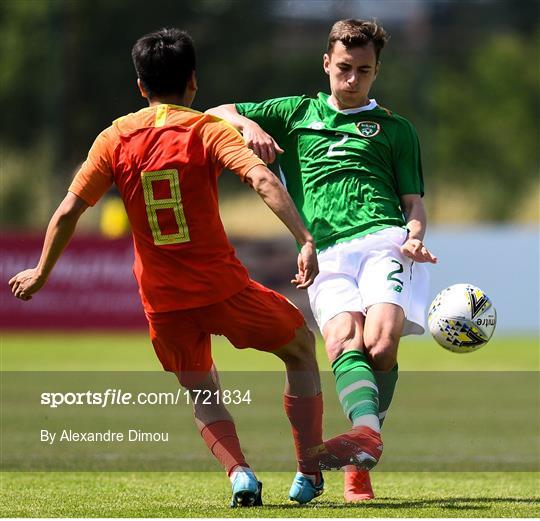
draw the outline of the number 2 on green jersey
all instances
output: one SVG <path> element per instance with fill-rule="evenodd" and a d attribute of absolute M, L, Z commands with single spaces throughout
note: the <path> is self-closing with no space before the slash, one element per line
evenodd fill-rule
<path fill-rule="evenodd" d="M 336 132 L 336 136 L 342 136 L 341 140 L 335 143 L 332 143 L 329 147 L 327 154 L 328 157 L 341 156 L 345 155 L 346 154 L 346 150 L 336 150 L 336 148 L 342 146 L 346 143 L 349 138 L 347 134 L 339 132 Z"/>
<path fill-rule="evenodd" d="M 147 214 L 155 245 L 163 245 L 176 244 L 190 242 L 189 232 L 186 221 L 181 197 L 178 171 L 174 169 L 167 170 L 142 172 L 141 177 Z M 161 229 L 158 220 L 158 210 L 172 210 L 178 227 L 178 232 L 164 234 Z M 168 181 L 170 190 L 170 198 L 165 198 L 155 199 L 153 183 L 157 181 Z"/>

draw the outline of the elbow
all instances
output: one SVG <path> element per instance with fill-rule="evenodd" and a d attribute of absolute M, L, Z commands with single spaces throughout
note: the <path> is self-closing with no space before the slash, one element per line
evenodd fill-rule
<path fill-rule="evenodd" d="M 75 211 L 74 209 L 69 209 L 59 208 L 56 213 L 56 216 L 59 222 L 66 222 L 66 223 L 71 221 L 78 220 L 80 213 Z"/>
<path fill-rule="evenodd" d="M 402 208 L 403 213 L 407 219 L 408 218 L 411 217 L 414 213 L 413 205 L 403 205 Z"/>
<path fill-rule="evenodd" d="M 268 193 L 275 189 L 279 182 L 274 174 L 272 174 L 269 170 L 265 169 L 262 172 L 255 176 L 251 180 L 251 185 L 258 194 L 263 195 Z"/>
<path fill-rule="evenodd" d="M 402 210 L 405 216 L 409 218 L 414 217 L 422 217 L 425 213 L 425 212 L 422 200 L 418 197 L 419 198 L 414 198 L 405 200 L 401 199 L 401 204 Z"/>
<path fill-rule="evenodd" d="M 56 221 L 56 225 L 63 228 L 67 228 L 72 227 L 76 225 L 80 216 L 80 213 L 76 213 L 73 209 L 68 209 L 58 208 L 53 218 L 53 221 Z"/>

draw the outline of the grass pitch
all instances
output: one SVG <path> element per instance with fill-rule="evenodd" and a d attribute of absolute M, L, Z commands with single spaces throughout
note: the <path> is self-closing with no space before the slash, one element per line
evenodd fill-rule
<path fill-rule="evenodd" d="M 259 477 L 264 482 L 263 507 L 255 509 L 231 509 L 226 506 L 230 493 L 229 484 L 221 473 L 14 473 L 4 477 L 0 515 L 4 517 L 286 517 L 523 517 L 540 516 L 538 501 L 538 475 L 528 473 L 373 473 L 377 496 L 375 500 L 351 506 L 342 502 L 342 476 L 338 473 L 326 473 L 327 491 L 307 506 L 300 506 L 286 500 L 292 475 L 285 473 L 261 473 Z"/>
<path fill-rule="evenodd" d="M 264 483 L 263 508 L 229 510 L 230 484 L 222 472 L 4 472 L 1 478 L 0 517 L 357 517 L 540 517 L 540 472 L 376 472 L 372 476 L 377 499 L 354 506 L 345 505 L 342 498 L 342 474 L 337 472 L 324 474 L 327 484 L 325 494 L 305 507 L 291 503 L 286 499 L 293 472 L 260 472 L 259 477 Z M 161 370 L 145 333 L 132 334 L 6 334 L 2 336 L 2 371 L 84 371 Z M 539 371 L 538 339 L 500 337 L 478 352 L 467 355 L 456 355 L 445 351 L 426 338 L 405 339 L 400 348 L 400 369 L 407 371 Z M 281 364 L 271 356 L 249 350 L 242 352 L 234 350 L 224 340 L 216 339 L 213 356 L 220 371 L 249 371 L 280 370 Z M 318 352 L 321 369 L 329 369 L 320 340 Z M 399 415 L 399 410 L 391 412 L 389 422 L 397 422 Z M 394 440 L 387 445 L 389 456 L 399 442 Z M 191 425 L 194 443 L 201 443 Z M 529 453 L 538 458 L 538 445 Z M 538 426 L 538 415 L 529 420 Z M 250 440 L 250 431 L 244 437 Z"/>
<path fill-rule="evenodd" d="M 143 333 L 81 333 L 3 333 L 0 338 L 1 353 L 0 358 L 2 371 L 160 371 L 161 366 L 154 352 L 147 334 Z M 474 353 L 462 354 L 451 353 L 438 346 L 430 337 L 406 336 L 400 343 L 399 365 L 401 371 L 540 371 L 540 348 L 538 338 L 522 337 L 496 337 L 486 346 Z M 222 337 L 213 337 L 213 356 L 219 371 L 281 371 L 283 366 L 275 356 L 250 349 L 236 350 Z M 322 339 L 318 336 L 317 355 L 321 371 L 330 369 Z"/>

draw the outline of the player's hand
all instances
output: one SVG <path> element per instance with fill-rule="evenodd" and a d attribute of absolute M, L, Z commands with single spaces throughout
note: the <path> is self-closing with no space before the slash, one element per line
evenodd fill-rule
<path fill-rule="evenodd" d="M 406 240 L 404 244 L 401 246 L 401 250 L 402 254 L 410 258 L 416 262 L 424 263 L 426 262 L 433 263 L 433 264 L 437 263 L 437 257 L 433 255 L 429 251 L 424 245 L 422 241 L 418 239 L 411 238 Z"/>
<path fill-rule="evenodd" d="M 22 300 L 26 301 L 31 299 L 33 294 L 37 292 L 45 283 L 45 279 L 38 274 L 37 268 L 33 268 L 22 271 L 10 279 L 9 285 L 14 296 Z"/>
<path fill-rule="evenodd" d="M 256 123 L 252 121 L 247 122 L 242 129 L 244 139 L 248 147 L 261 159 L 268 164 L 275 162 L 276 154 L 280 154 L 284 152 L 274 139 L 267 133 Z"/>
<path fill-rule="evenodd" d="M 305 289 L 311 285 L 319 272 L 318 264 L 315 246 L 313 242 L 307 241 L 302 247 L 298 256 L 298 272 L 291 281 L 298 289 Z"/>

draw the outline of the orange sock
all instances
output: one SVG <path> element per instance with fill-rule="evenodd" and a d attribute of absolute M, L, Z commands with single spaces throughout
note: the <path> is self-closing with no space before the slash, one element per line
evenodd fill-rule
<path fill-rule="evenodd" d="M 304 396 L 300 397 L 284 395 L 284 408 L 291 424 L 296 453 L 298 464 L 298 471 L 305 473 L 312 474 L 319 472 L 318 457 L 314 454 L 313 449 L 322 445 L 322 419 L 323 409 L 322 392 L 315 396 Z"/>
<path fill-rule="evenodd" d="M 242 452 L 234 423 L 228 420 L 224 420 L 205 425 L 201 431 L 201 436 L 212 453 L 224 468 L 229 476 L 236 466 L 249 467 Z"/>

